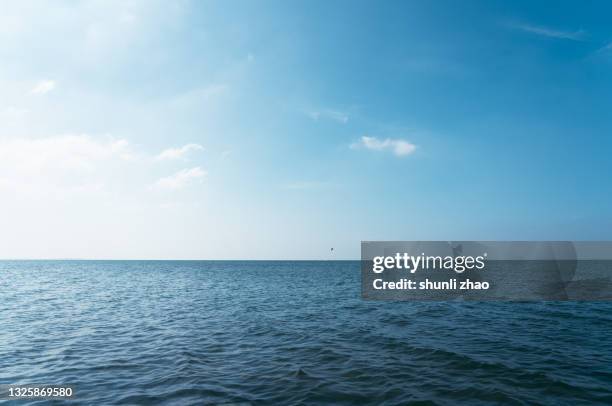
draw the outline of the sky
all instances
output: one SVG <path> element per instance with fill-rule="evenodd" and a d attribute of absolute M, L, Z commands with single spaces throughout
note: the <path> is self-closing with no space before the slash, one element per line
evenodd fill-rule
<path fill-rule="evenodd" d="M 31 1 L 4 3 L 0 26 L 0 258 L 175 259 L 358 259 L 362 240 L 612 240 L 612 118 L 612 35 L 610 2 L 454 1 L 104 1 Z"/>

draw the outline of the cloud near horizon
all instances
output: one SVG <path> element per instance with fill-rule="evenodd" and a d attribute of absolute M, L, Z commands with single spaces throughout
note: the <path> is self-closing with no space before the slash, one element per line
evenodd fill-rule
<path fill-rule="evenodd" d="M 402 139 L 395 139 L 387 138 L 383 140 L 375 137 L 366 136 L 362 136 L 359 141 L 350 146 L 354 149 L 363 148 L 375 151 L 387 151 L 392 152 L 395 156 L 402 157 L 407 156 L 415 152 L 416 148 L 416 145 Z"/>

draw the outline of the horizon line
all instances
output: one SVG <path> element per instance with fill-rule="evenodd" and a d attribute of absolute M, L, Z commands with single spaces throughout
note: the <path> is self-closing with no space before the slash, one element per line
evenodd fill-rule
<path fill-rule="evenodd" d="M 245 261 L 254 262 L 275 261 L 279 262 L 284 261 L 358 261 L 362 259 L 286 259 L 152 259 L 154 258 L 146 259 L 130 258 L 124 259 L 94 258 L 0 258 L 0 261 L 176 261 L 182 261 L 186 262 L 193 261 L 216 261 L 220 262 L 239 261 Z"/>

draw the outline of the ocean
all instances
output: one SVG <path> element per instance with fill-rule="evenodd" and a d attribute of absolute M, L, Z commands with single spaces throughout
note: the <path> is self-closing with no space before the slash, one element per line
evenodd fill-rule
<path fill-rule="evenodd" d="M 361 300 L 359 261 L 0 261 L 0 384 L 69 384 L 75 386 L 75 399 L 69 404 L 268 405 L 372 405 L 543 404 L 547 405 L 612 404 L 612 302 L 582 302 L 487 303 L 481 302 L 385 302 Z M 18 404 L 45 404 L 40 401 L 22 401 Z"/>

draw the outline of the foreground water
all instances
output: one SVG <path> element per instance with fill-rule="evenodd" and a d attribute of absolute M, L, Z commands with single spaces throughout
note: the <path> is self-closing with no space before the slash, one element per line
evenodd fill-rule
<path fill-rule="evenodd" d="M 215 404 L 234 403 L 257 404 L 436 404 L 612 404 L 612 303 L 441 303 L 369 302 L 361 300 L 359 262 L 61 261 L 1 261 L 0 272 L 0 384 L 75 384 L 77 404 Z"/>

